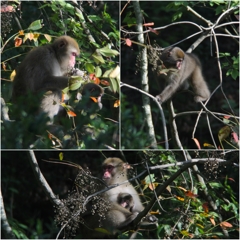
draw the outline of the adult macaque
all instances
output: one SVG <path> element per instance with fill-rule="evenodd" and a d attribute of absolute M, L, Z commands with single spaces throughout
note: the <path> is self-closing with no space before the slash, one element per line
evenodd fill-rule
<path fill-rule="evenodd" d="M 15 103 L 22 99 L 22 103 L 27 94 L 36 95 L 40 95 L 39 112 L 43 112 L 47 114 L 50 119 L 50 123 L 52 123 L 54 116 L 58 114 L 61 108 L 62 94 L 62 90 L 69 85 L 69 80 L 71 75 L 82 76 L 85 74 L 80 70 L 74 68 L 76 55 L 79 55 L 80 51 L 78 44 L 74 39 L 68 36 L 62 36 L 58 38 L 51 44 L 38 47 L 30 51 L 17 69 L 13 84 L 13 91 L 12 98 Z M 86 83 L 84 88 L 89 88 L 88 85 L 95 85 L 95 89 L 100 86 L 92 83 Z M 26 105 L 31 104 L 27 102 Z M 99 105 L 101 104 L 101 99 Z"/>
<path fill-rule="evenodd" d="M 107 158 L 103 163 L 102 165 L 104 170 L 103 179 L 108 186 L 121 183 L 125 181 L 127 181 L 127 169 L 129 169 L 129 165 L 118 158 Z M 132 208 L 132 213 L 137 212 L 137 213 L 141 212 L 144 208 L 137 192 L 130 182 L 127 183 L 113 188 L 106 192 L 106 194 L 110 202 L 117 203 L 118 201 L 118 195 L 124 193 L 126 193 L 132 196 L 134 204 Z"/>
<path fill-rule="evenodd" d="M 137 192 L 129 181 L 122 185 L 112 188 L 107 191 L 103 193 L 102 197 L 110 204 L 108 210 L 105 214 L 104 219 L 99 220 L 98 215 L 89 215 L 85 217 L 84 221 L 87 227 L 82 230 L 85 235 L 84 237 L 97 238 L 104 238 L 114 236 L 117 232 L 131 223 L 136 217 L 144 208 L 139 197 Z M 109 186 L 127 181 L 127 169 L 129 169 L 129 165 L 118 158 L 107 158 L 102 165 L 104 170 L 103 179 L 107 186 Z M 156 224 L 157 220 L 155 216 L 148 214 L 139 225 L 143 225 Z M 105 229 L 110 233 L 105 235 L 103 231 L 99 232 L 91 231 L 99 227 Z"/>
<path fill-rule="evenodd" d="M 206 101 L 210 96 L 210 92 L 208 87 L 203 77 L 201 64 L 198 58 L 194 54 L 188 53 L 183 52 L 180 48 L 176 47 L 165 48 L 160 57 L 163 67 L 170 69 L 164 77 L 166 78 L 167 85 L 160 95 L 155 96 L 159 102 L 162 103 L 171 98 L 176 91 L 180 89 L 187 90 L 190 84 L 192 86 L 195 96 L 194 98 L 195 102 Z M 175 71 L 171 71 L 172 68 Z"/>

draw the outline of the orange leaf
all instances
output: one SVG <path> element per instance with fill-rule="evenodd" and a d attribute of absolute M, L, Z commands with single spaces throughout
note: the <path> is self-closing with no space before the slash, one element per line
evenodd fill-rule
<path fill-rule="evenodd" d="M 153 191 L 153 189 L 155 189 L 158 185 L 158 183 L 151 183 L 148 185 L 149 189 Z"/>
<path fill-rule="evenodd" d="M 198 149 L 202 149 L 201 148 L 199 141 L 195 138 L 192 139 L 195 141 L 195 145 L 196 144 Z"/>
<path fill-rule="evenodd" d="M 108 81 L 104 80 L 102 80 L 100 81 L 102 85 L 109 86 L 110 85 Z"/>
<path fill-rule="evenodd" d="M 150 211 L 150 214 L 155 215 L 159 215 L 160 214 L 159 210 L 155 211 Z"/>
<path fill-rule="evenodd" d="M 189 190 L 184 193 L 186 197 L 187 196 L 191 198 L 194 198 L 198 196 L 199 195 L 194 194 Z"/>
<path fill-rule="evenodd" d="M 210 218 L 210 220 L 213 226 L 217 225 L 216 224 L 214 218 Z"/>
<path fill-rule="evenodd" d="M 100 84 L 100 79 L 96 77 L 95 76 L 94 83 L 98 85 Z"/>
<path fill-rule="evenodd" d="M 229 119 L 231 117 L 229 116 L 224 116 L 225 119 Z"/>
<path fill-rule="evenodd" d="M 132 41 L 130 39 L 126 39 L 125 41 L 127 46 L 131 46 L 132 45 Z"/>
<path fill-rule="evenodd" d="M 208 203 L 206 201 L 203 205 L 202 203 L 202 206 L 204 210 L 205 213 L 208 213 L 209 212 Z"/>
<path fill-rule="evenodd" d="M 177 187 L 180 189 L 184 191 L 184 192 L 188 192 L 187 191 L 186 189 L 182 187 Z"/>
<path fill-rule="evenodd" d="M 229 228 L 233 227 L 232 224 L 231 224 L 227 222 L 221 222 L 220 225 L 221 227 L 225 229 L 225 228 Z"/>
<path fill-rule="evenodd" d="M 181 197 L 175 195 L 174 197 L 180 201 L 184 201 L 185 199 Z"/>
<path fill-rule="evenodd" d="M 73 111 L 69 110 L 68 112 L 67 110 L 67 113 L 69 117 L 73 117 L 77 116 Z"/>
<path fill-rule="evenodd" d="M 98 101 L 99 100 L 95 97 L 90 97 L 96 104 Z"/>
<path fill-rule="evenodd" d="M 152 21 L 151 23 L 146 23 L 142 25 L 144 26 L 153 26 L 154 24 Z"/>
<path fill-rule="evenodd" d="M 22 30 L 19 31 L 19 36 L 24 36 L 24 31 Z"/>
<path fill-rule="evenodd" d="M 114 108 L 116 108 L 120 106 L 120 100 L 116 100 L 114 103 Z"/>
<path fill-rule="evenodd" d="M 19 47 L 22 43 L 22 39 L 20 38 L 16 38 L 15 41 L 15 47 Z"/>

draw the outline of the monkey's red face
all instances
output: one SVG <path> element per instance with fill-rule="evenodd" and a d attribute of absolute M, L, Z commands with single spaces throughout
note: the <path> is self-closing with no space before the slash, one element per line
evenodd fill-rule
<path fill-rule="evenodd" d="M 103 179 L 106 180 L 111 178 L 112 176 L 112 172 L 114 168 L 114 166 L 110 165 L 105 166 L 103 168 L 104 172 Z"/>
<path fill-rule="evenodd" d="M 178 59 L 176 62 L 176 67 L 179 71 L 180 70 L 182 65 L 183 59 Z"/>
<path fill-rule="evenodd" d="M 73 52 L 70 54 L 69 65 L 72 69 L 74 67 L 76 62 L 76 58 L 77 54 L 74 52 Z"/>

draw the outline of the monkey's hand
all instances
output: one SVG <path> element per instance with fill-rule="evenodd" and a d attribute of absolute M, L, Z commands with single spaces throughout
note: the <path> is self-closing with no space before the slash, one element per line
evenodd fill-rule
<path fill-rule="evenodd" d="M 79 76 L 83 77 L 85 74 L 85 72 L 77 68 L 73 68 L 71 72 L 71 76 Z"/>
<path fill-rule="evenodd" d="M 142 220 L 140 223 L 140 225 L 147 225 L 156 224 L 158 222 L 158 218 L 151 214 L 147 214 Z"/>
<path fill-rule="evenodd" d="M 162 100 L 161 95 L 157 95 L 156 98 L 159 103 L 162 104 Z"/>

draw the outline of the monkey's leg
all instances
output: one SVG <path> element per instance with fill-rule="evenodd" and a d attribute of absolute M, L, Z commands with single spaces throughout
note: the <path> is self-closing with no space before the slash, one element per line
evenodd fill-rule
<path fill-rule="evenodd" d="M 202 75 L 202 73 L 200 69 L 197 69 L 193 74 L 191 82 L 191 84 L 193 88 L 193 90 L 196 96 L 194 98 L 195 102 L 206 101 L 210 96 L 210 92 L 208 87 Z"/>

